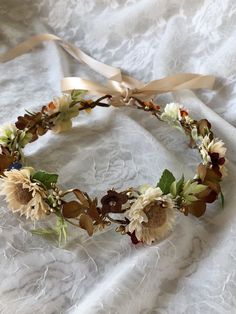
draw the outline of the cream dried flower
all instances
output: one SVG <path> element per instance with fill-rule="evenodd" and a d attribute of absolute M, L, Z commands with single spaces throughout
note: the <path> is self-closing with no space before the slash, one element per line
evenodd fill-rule
<path fill-rule="evenodd" d="M 154 241 L 161 240 L 167 236 L 172 229 L 173 224 L 175 219 L 174 203 L 171 197 L 167 195 L 162 195 L 162 192 L 160 188 L 155 188 L 149 187 L 135 202 L 127 212 L 126 214 L 130 222 L 127 227 L 127 231 L 131 233 L 135 232 L 136 238 L 140 241 L 150 244 Z"/>
<path fill-rule="evenodd" d="M 70 94 L 66 94 L 59 97 L 54 98 L 52 102 L 48 104 L 45 110 L 46 111 L 48 115 L 53 115 L 51 114 L 59 113 L 56 118 L 55 117 L 54 124 L 56 125 L 51 129 L 57 133 L 58 133 L 69 130 L 72 126 L 72 122 L 71 119 L 79 115 L 79 110 L 78 106 L 74 106 L 70 107 L 71 104 L 73 100 L 72 99 Z"/>
<path fill-rule="evenodd" d="M 32 182 L 30 177 L 31 173 L 31 168 L 24 168 L 20 170 L 13 170 L 4 172 L 4 176 L 0 178 L 0 195 L 4 195 L 8 204 L 13 213 L 17 212 L 21 215 L 25 215 L 27 219 L 38 220 L 44 218 L 49 210 L 49 207 L 44 200 L 46 197 L 46 191 L 40 186 L 36 183 Z"/>

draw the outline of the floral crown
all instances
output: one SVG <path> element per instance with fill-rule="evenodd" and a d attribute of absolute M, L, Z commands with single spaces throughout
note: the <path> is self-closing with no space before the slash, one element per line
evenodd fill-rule
<path fill-rule="evenodd" d="M 192 74 L 178 75 L 144 85 L 128 76 L 122 76 L 122 80 L 127 85 L 116 84 L 119 80 L 114 79 L 114 68 L 102 64 L 83 53 L 73 46 L 73 57 L 77 53 L 82 60 L 94 68 L 94 62 L 102 66 L 104 73 L 107 69 L 113 71 L 112 88 L 106 88 L 96 83 L 78 78 L 65 79 L 64 83 L 71 92 L 53 99 L 49 104 L 43 106 L 39 112 L 28 112 L 23 116 L 19 116 L 16 123 L 3 126 L 0 131 L 0 194 L 5 196 L 9 208 L 14 212 L 34 220 L 46 219 L 52 215 L 57 219 L 55 228 L 36 229 L 32 230 L 32 234 L 45 235 L 57 235 L 60 243 L 66 240 L 68 223 L 83 229 L 91 236 L 96 232 L 105 228 L 112 223 L 117 225 L 115 231 L 123 235 L 128 235 L 134 244 L 141 242 L 149 244 L 164 239 L 173 228 L 177 211 L 186 215 L 190 214 L 199 217 L 205 213 L 207 203 L 212 203 L 220 196 L 223 205 L 224 199 L 220 184 L 223 177 L 227 174 L 225 153 L 226 149 L 222 141 L 214 137 L 210 122 L 204 119 L 198 121 L 191 118 L 187 109 L 176 103 L 170 103 L 163 107 L 155 103 L 152 99 L 153 94 L 184 88 L 195 88 L 206 87 L 210 88 L 209 77 Z M 140 188 L 131 187 L 119 192 L 114 189 L 109 189 L 106 194 L 99 200 L 90 196 L 77 187 L 62 191 L 58 184 L 58 175 L 42 170 L 37 170 L 27 165 L 23 152 L 24 147 L 29 143 L 33 142 L 51 130 L 58 133 L 69 130 L 72 126 L 72 118 L 78 116 L 81 111 L 89 112 L 97 106 L 103 107 L 120 106 L 131 107 L 150 113 L 156 118 L 185 133 L 190 139 L 190 147 L 195 148 L 199 151 L 202 161 L 197 167 L 195 176 L 189 180 L 183 176 L 178 179 L 166 168 L 156 186 L 145 185 Z M 29 41 L 32 47 L 45 39 L 45 34 L 32 38 L 1 57 L 0 61 L 4 62 L 25 52 L 29 47 Z M 60 40 L 61 45 L 72 55 L 71 46 Z M 93 86 L 95 91 L 93 96 L 99 94 L 100 98 L 89 97 Z M 73 90 L 75 83 L 80 87 Z M 130 85 L 136 86 L 131 90 Z"/>

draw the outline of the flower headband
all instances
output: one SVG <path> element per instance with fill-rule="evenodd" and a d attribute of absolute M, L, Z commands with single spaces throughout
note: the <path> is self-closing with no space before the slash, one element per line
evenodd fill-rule
<path fill-rule="evenodd" d="M 55 98 L 38 112 L 34 113 L 28 112 L 23 116 L 18 117 L 16 123 L 4 126 L 0 129 L 0 194 L 5 196 L 8 205 L 11 210 L 33 220 L 47 219 L 48 215 L 54 215 L 56 222 L 55 228 L 35 229 L 31 233 L 42 235 L 57 235 L 60 243 L 66 240 L 68 223 L 86 230 L 89 236 L 113 223 L 117 225 L 115 231 L 123 235 L 128 235 L 135 244 L 141 242 L 149 244 L 163 239 L 169 234 L 173 227 L 177 210 L 186 215 L 191 214 L 197 217 L 203 215 L 206 209 L 206 204 L 214 202 L 220 194 L 223 204 L 224 200 L 220 184 L 227 172 L 225 165 L 226 161 L 225 157 L 226 149 L 223 142 L 215 137 L 211 129 L 211 124 L 205 119 L 197 121 L 191 118 L 187 109 L 176 103 L 167 104 L 163 108 L 152 100 L 153 94 L 184 88 L 211 87 L 212 78 L 193 74 L 184 74 L 152 82 L 145 85 L 127 76 L 122 76 L 122 82 L 118 84 L 113 74 L 112 87 L 103 87 L 97 83 L 76 78 L 64 79 L 64 85 L 69 85 L 71 92 Z M 167 168 L 163 173 L 157 185 L 153 187 L 145 185 L 140 188 L 128 188 L 119 192 L 112 188 L 99 200 L 92 197 L 77 187 L 67 190 L 61 190 L 58 184 L 58 175 L 26 166 L 23 150 L 27 144 L 33 142 L 50 130 L 59 133 L 72 128 L 72 118 L 78 116 L 80 111 L 90 111 L 98 106 L 104 107 L 117 106 L 126 106 L 142 110 L 150 113 L 159 120 L 165 122 L 186 134 L 190 140 L 190 147 L 195 148 L 199 151 L 202 161 L 198 166 L 194 177 L 188 180 L 183 176 L 177 180 Z M 105 73 L 109 72 L 117 73 L 116 69 L 98 62 L 85 54 L 77 48 L 69 44 L 69 51 L 73 47 L 73 56 L 80 54 L 80 59 L 98 70 L 102 66 Z M 37 44 L 43 39 L 36 36 L 28 42 L 22 44 L 0 58 L 2 62 L 13 58 L 23 53 Z M 89 89 L 78 89 L 75 83 L 85 86 Z M 98 98 L 88 97 L 91 93 L 95 95 L 103 95 Z M 127 82 L 137 88 L 130 89 Z M 68 46 L 63 42 L 68 52 Z M 94 85 L 94 93 L 91 92 Z"/>

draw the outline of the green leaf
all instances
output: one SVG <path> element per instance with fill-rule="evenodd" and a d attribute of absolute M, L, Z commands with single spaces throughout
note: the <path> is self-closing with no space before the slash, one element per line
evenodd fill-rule
<path fill-rule="evenodd" d="M 177 187 L 177 182 L 175 181 L 171 184 L 170 191 L 170 192 L 174 198 L 177 196 L 177 190 L 176 185 Z"/>
<path fill-rule="evenodd" d="M 65 244 L 67 240 L 67 226 L 66 222 L 62 216 L 57 216 L 57 219 L 55 228 L 42 228 L 31 230 L 31 232 L 32 234 L 42 236 L 48 239 L 53 239 L 58 238 L 59 246 L 64 243 Z"/>
<path fill-rule="evenodd" d="M 85 93 L 87 91 L 85 90 L 73 90 L 71 93 L 71 97 L 73 101 L 77 101 L 81 100 L 81 95 Z"/>
<path fill-rule="evenodd" d="M 159 182 L 157 185 L 157 187 L 158 187 L 162 190 L 163 194 L 167 194 L 170 193 L 171 184 L 175 181 L 175 177 L 173 175 L 169 170 L 165 169 L 163 172 Z"/>
<path fill-rule="evenodd" d="M 171 185 L 170 189 L 170 193 L 171 193 L 173 197 L 177 197 L 179 194 L 179 197 L 183 189 L 184 183 L 184 177 L 182 174 L 182 176 L 178 181 L 174 181 Z"/>
<path fill-rule="evenodd" d="M 58 179 L 58 175 L 57 174 L 49 173 L 40 170 L 33 174 L 32 179 L 41 182 L 46 188 L 47 189 L 51 189 L 53 183 L 56 183 Z"/>
<path fill-rule="evenodd" d="M 37 229 L 30 230 L 30 232 L 34 235 L 36 235 L 41 236 L 49 240 L 53 240 L 53 239 L 55 240 L 58 236 L 58 234 L 56 230 L 52 228 L 41 228 Z"/>
<path fill-rule="evenodd" d="M 57 219 L 55 230 L 57 231 L 58 237 L 59 246 L 63 243 L 65 244 L 67 240 L 67 225 L 65 220 L 62 216 L 58 216 Z"/>
<path fill-rule="evenodd" d="M 220 194 L 221 200 L 221 205 L 223 209 L 224 207 L 225 200 L 224 197 L 223 192 L 221 190 Z"/>
<path fill-rule="evenodd" d="M 184 176 L 183 174 L 181 178 L 176 184 L 176 194 L 179 195 L 183 188 L 184 184 Z"/>
<path fill-rule="evenodd" d="M 40 228 L 36 229 L 30 230 L 32 234 L 39 235 L 44 235 L 55 234 L 57 233 L 55 229 L 51 228 Z"/>

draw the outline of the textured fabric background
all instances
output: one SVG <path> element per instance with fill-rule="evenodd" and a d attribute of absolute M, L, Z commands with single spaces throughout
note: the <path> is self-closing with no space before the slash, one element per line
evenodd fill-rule
<path fill-rule="evenodd" d="M 32 35 L 44 32 L 51 32 L 66 39 L 97 59 L 121 68 L 138 79 L 146 81 L 179 72 L 209 73 L 217 76 L 216 90 L 212 92 L 199 91 L 195 94 L 189 91 L 159 97 L 159 103 L 166 103 L 174 100 L 183 103 L 195 118 L 208 118 L 213 124 L 215 133 L 225 141 L 228 147 L 229 175 L 223 185 L 226 202 L 224 210 L 217 201 L 200 220 L 190 217 L 179 216 L 173 234 L 162 243 L 151 246 L 133 246 L 128 238 L 117 235 L 112 229 L 91 239 L 83 232 L 70 227 L 70 240 L 64 248 L 58 248 L 56 244 L 31 235 L 28 231 L 31 227 L 31 223 L 11 214 L 7 209 L 5 203 L 1 200 L 0 226 L 0 312 L 4 314 L 61 313 L 98 314 L 146 314 L 152 313 L 165 314 L 236 313 L 236 210 L 235 168 L 236 156 L 236 56 L 236 4 L 234 0 L 128 0 L 76 0 L 24 0 L 1 0 L 0 5 L 0 53 Z M 110 186 L 119 189 L 144 183 L 155 184 L 164 168 L 169 168 L 178 177 L 184 172 L 187 177 L 192 175 L 199 160 L 196 152 L 187 150 L 187 139 L 147 114 L 132 110 L 104 109 L 94 109 L 91 115 L 81 114 L 75 121 L 75 128 L 67 134 L 60 135 L 48 134 L 26 149 L 28 163 L 38 168 L 59 172 L 61 185 L 68 188 L 77 186 L 93 195 L 101 196 Z M 53 43 L 48 43 L 23 56 L 0 66 L 1 93 L 0 100 L 0 123 L 13 122 L 25 109 L 36 110 L 54 96 L 60 94 L 60 79 L 64 76 L 73 75 L 102 80 L 99 76 L 84 66 L 78 64 Z"/>

